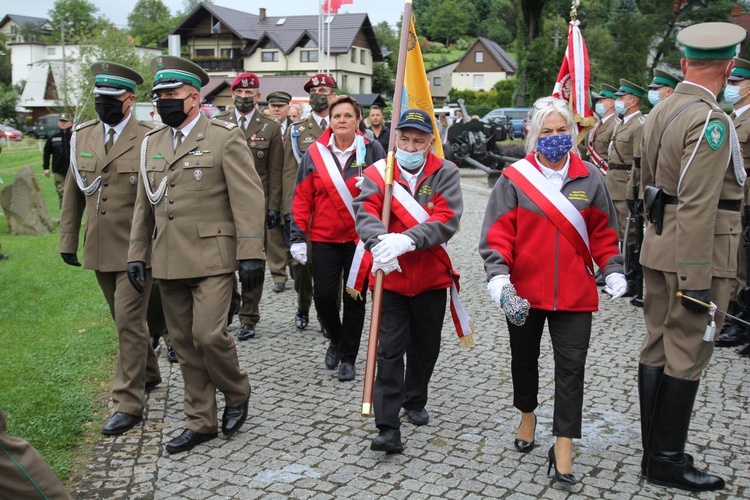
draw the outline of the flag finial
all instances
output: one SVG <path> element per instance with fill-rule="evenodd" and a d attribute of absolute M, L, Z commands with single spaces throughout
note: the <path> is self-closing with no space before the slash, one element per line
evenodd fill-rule
<path fill-rule="evenodd" d="M 571 21 L 576 21 L 577 19 L 577 8 L 580 4 L 580 0 L 572 0 L 571 11 L 570 13 Z"/>

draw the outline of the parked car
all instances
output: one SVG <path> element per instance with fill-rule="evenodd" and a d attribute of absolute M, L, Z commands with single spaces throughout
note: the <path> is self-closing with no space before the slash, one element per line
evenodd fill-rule
<path fill-rule="evenodd" d="M 4 124 L 0 124 L 0 142 L 4 147 L 10 141 L 23 141 L 23 133 L 16 129 Z"/>
<path fill-rule="evenodd" d="M 32 138 L 46 138 L 60 131 L 58 123 L 60 114 L 48 114 L 37 119 L 35 125 L 25 131 L 26 135 Z"/>
<path fill-rule="evenodd" d="M 496 140 L 502 141 L 513 138 L 514 134 L 514 130 L 513 125 L 510 120 L 506 115 L 496 115 L 487 119 L 481 120 L 490 123 L 500 125 L 499 131 L 499 136 Z"/>
<path fill-rule="evenodd" d="M 528 132 L 530 121 L 530 113 L 533 108 L 499 108 L 489 112 L 483 119 L 484 122 L 490 120 L 495 116 L 507 116 L 511 121 L 514 131 L 514 138 L 526 139 L 525 138 Z"/>
<path fill-rule="evenodd" d="M 220 112 L 219 108 L 211 104 L 202 104 L 200 108 L 203 113 L 207 118 L 211 119 L 217 114 Z"/>

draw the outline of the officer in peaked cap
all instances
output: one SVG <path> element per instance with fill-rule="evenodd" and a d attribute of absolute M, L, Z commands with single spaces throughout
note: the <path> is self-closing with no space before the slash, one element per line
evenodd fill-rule
<path fill-rule="evenodd" d="M 746 170 L 750 167 L 750 140 L 746 140 L 750 135 L 750 90 L 750 62 L 744 59 L 734 58 L 735 65 L 727 81 L 727 85 L 724 90 L 724 100 L 733 105 L 734 111 L 730 116 L 737 131 L 738 138 L 741 142 L 743 160 Z M 749 341 L 750 329 L 745 325 L 726 317 L 722 330 L 715 343 L 716 347 L 728 347 L 740 345 Z M 742 309 L 737 302 L 737 295 L 740 290 L 747 285 L 746 266 L 747 259 L 745 246 L 739 245 L 737 278 L 731 291 L 728 312 L 735 315 L 741 313 Z M 750 200 L 748 189 L 750 183 L 746 182 L 744 189 L 744 203 L 746 213 Z M 750 345 L 739 352 L 743 355 L 750 355 Z M 744 220 L 746 228 L 750 221 Z"/>
<path fill-rule="evenodd" d="M 291 226 L 291 207 L 298 165 L 307 148 L 319 138 L 328 126 L 329 122 L 328 106 L 336 97 L 336 82 L 330 75 L 322 74 L 317 74 L 312 76 L 304 86 L 304 90 L 310 94 L 310 104 L 313 110 L 307 118 L 294 123 L 287 129 L 284 142 L 284 166 L 282 183 L 281 202 L 284 219 L 285 229 Z M 309 322 L 309 312 L 312 302 L 312 263 L 310 258 L 304 266 L 295 260 L 288 253 L 288 259 L 296 293 L 298 297 L 297 301 L 298 309 L 294 318 L 296 327 L 301 330 L 305 329 Z M 312 252 L 308 251 L 308 257 Z M 328 333 L 324 330 L 324 336 Z"/>
<path fill-rule="evenodd" d="M 119 353 L 112 393 L 114 412 L 101 431 L 106 435 L 120 435 L 142 421 L 146 393 L 161 381 L 158 365 L 145 322 L 151 288 L 151 273 L 144 268 L 144 294 L 138 294 L 130 286 L 125 285 L 130 224 L 133 214 L 139 173 L 137 166 L 144 136 L 153 129 L 153 125 L 139 121 L 131 111 L 135 100 L 136 87 L 143 82 L 142 76 L 130 68 L 113 62 L 99 61 L 90 67 L 94 80 L 95 107 L 98 118 L 77 126 L 70 140 L 70 168 L 66 177 L 60 222 L 59 249 L 65 264 L 80 266 L 77 256 L 80 230 L 85 206 L 86 230 L 83 245 L 84 267 L 95 271 L 98 283 L 107 301 L 117 328 Z"/>
<path fill-rule="evenodd" d="M 683 78 L 666 71 L 659 69 L 655 69 L 653 80 L 648 86 L 648 99 L 651 105 L 654 106 L 659 102 L 670 96 L 679 82 L 683 81 Z"/>
<path fill-rule="evenodd" d="M 267 101 L 273 117 L 280 125 L 282 130 L 282 134 L 285 133 L 286 129 L 292 122 L 292 120 L 288 118 L 289 105 L 293 97 L 288 92 L 282 91 L 275 91 L 268 94 Z"/>
<path fill-rule="evenodd" d="M 615 127 L 620 121 L 615 111 L 614 104 L 617 97 L 616 95 L 617 89 L 607 84 L 601 84 L 599 93 L 593 92 L 592 97 L 595 101 L 594 108 L 597 115 L 600 119 L 590 132 L 587 141 L 587 151 L 589 160 L 595 164 L 605 176 L 607 174 L 609 158 L 608 151 L 610 141 Z"/>
<path fill-rule="evenodd" d="M 263 235 L 265 218 L 262 186 L 244 136 L 236 124 L 206 118 L 200 111 L 200 88 L 208 82 L 208 76 L 200 67 L 179 57 L 161 56 L 153 59 L 155 104 L 165 125 L 146 137 L 145 153 L 140 162 L 141 174 L 133 218 L 128 259 L 128 277 L 135 290 L 142 290 L 147 258 L 151 255 L 153 276 L 158 279 L 168 328 L 184 380 L 184 410 L 187 416 L 186 430 L 166 444 L 168 454 L 186 451 L 218 435 L 216 389 L 223 393 L 226 405 L 222 417 L 221 430 L 226 436 L 236 433 L 247 417 L 250 386 L 247 374 L 239 368 L 235 343 L 226 331 L 234 275 L 238 268 L 243 288 L 251 290 L 262 285 L 264 269 Z"/>
<path fill-rule="evenodd" d="M 742 229 L 740 211 L 746 174 L 742 166 L 739 143 L 732 122 L 719 106 L 716 97 L 724 87 L 733 68 L 737 47 L 746 37 L 746 30 L 731 23 L 703 23 L 684 28 L 676 37 L 685 50 L 680 68 L 685 76 L 670 98 L 653 108 L 645 127 L 642 155 L 642 183 L 647 212 L 652 223 L 647 226 L 640 259 L 645 277 L 645 301 L 644 314 L 647 333 L 641 348 L 638 379 L 644 452 L 643 473 L 650 483 L 694 491 L 719 490 L 726 486 L 722 478 L 702 472 L 684 453 L 692 413 L 701 375 L 713 353 L 712 329 L 706 326 L 708 308 L 703 305 L 712 302 L 725 311 L 737 269 L 737 250 Z M 724 318 L 716 314 L 716 327 L 720 328 Z M 657 190 L 662 192 L 656 200 L 650 195 Z"/>
<path fill-rule="evenodd" d="M 266 222 L 267 229 L 265 237 L 266 254 L 274 283 L 274 291 L 283 291 L 286 281 L 286 250 L 283 241 L 280 200 L 270 203 L 270 192 L 280 190 L 283 165 L 283 145 L 280 125 L 273 119 L 264 115 L 257 110 L 257 104 L 261 97 L 259 77 L 251 72 L 245 72 L 236 77 L 231 85 L 235 105 L 216 115 L 215 119 L 237 124 L 242 131 L 254 158 L 255 169 L 262 182 L 265 196 Z M 235 282 L 230 313 L 238 312 L 241 325 L 237 337 L 240 342 L 255 337 L 255 329 L 260 317 L 259 303 L 262 297 L 263 286 L 251 290 L 245 289 L 240 293 Z"/>

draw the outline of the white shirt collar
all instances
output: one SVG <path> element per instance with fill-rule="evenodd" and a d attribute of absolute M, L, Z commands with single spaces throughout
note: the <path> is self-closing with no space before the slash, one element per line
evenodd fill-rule
<path fill-rule="evenodd" d="M 549 168 L 543 165 L 540 160 L 538 153 L 536 156 L 536 160 L 543 174 L 558 190 L 561 189 L 564 182 L 566 180 L 570 164 L 570 153 L 568 153 L 564 167 L 558 171 Z"/>
<path fill-rule="evenodd" d="M 711 91 L 707 88 L 703 86 L 693 82 L 689 81 L 684 81 L 680 83 L 696 86 L 704 90 L 716 98 L 716 95 Z"/>
<path fill-rule="evenodd" d="M 315 112 L 312 112 L 311 115 L 315 121 L 318 126 L 320 127 L 321 120 L 326 119 L 327 125 L 330 126 L 330 121 L 329 117 L 324 117 L 319 115 Z"/>
<path fill-rule="evenodd" d="M 750 108 L 750 104 L 748 104 L 746 105 L 734 110 L 735 116 L 739 117 L 740 116 L 749 108 Z"/>
<path fill-rule="evenodd" d="M 195 118 L 180 129 L 183 135 L 183 142 L 191 132 L 201 115 L 199 112 Z M 177 129 L 172 128 L 173 139 Z"/>
<path fill-rule="evenodd" d="M 400 172 L 401 178 L 405 180 L 409 186 L 409 187 L 413 196 L 416 188 L 416 184 L 419 177 L 424 169 L 425 161 L 418 170 L 412 173 L 403 168 L 400 168 Z"/>
<path fill-rule="evenodd" d="M 340 166 L 343 169 L 351 155 L 355 152 L 356 148 L 356 140 L 352 142 L 352 144 L 344 150 L 341 150 L 336 146 L 335 141 L 334 134 L 330 134 L 328 146 L 337 158 Z"/>
<path fill-rule="evenodd" d="M 629 121 L 633 118 L 638 116 L 641 114 L 640 111 L 638 111 L 636 112 L 631 114 L 624 117 L 623 116 L 623 121 L 622 119 L 623 124 L 628 122 Z"/>
<path fill-rule="evenodd" d="M 104 132 L 105 130 L 104 139 L 105 144 L 108 139 L 108 134 L 110 129 L 113 129 L 115 132 L 113 140 L 113 143 L 116 142 L 127 124 L 131 117 L 130 113 L 127 118 L 123 119 L 121 122 L 116 125 L 112 126 L 104 123 Z"/>
<path fill-rule="evenodd" d="M 255 108 L 249 113 L 245 115 L 241 113 L 235 108 L 235 114 L 238 126 L 239 126 L 240 122 L 240 118 L 244 116 L 246 121 L 245 128 L 248 126 L 251 121 L 253 117 L 255 112 Z"/>
<path fill-rule="evenodd" d="M 605 123 L 611 118 L 617 115 L 615 114 L 617 113 L 612 113 L 608 115 L 602 118 L 601 117 L 601 122 L 604 123 Z"/>

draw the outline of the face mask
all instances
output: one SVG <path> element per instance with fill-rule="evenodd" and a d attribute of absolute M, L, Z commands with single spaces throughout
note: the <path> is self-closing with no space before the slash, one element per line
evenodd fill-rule
<path fill-rule="evenodd" d="M 422 166 L 425 160 L 424 151 L 408 152 L 399 148 L 397 148 L 395 156 L 399 166 L 407 170 L 415 170 Z"/>
<path fill-rule="evenodd" d="M 319 112 L 327 108 L 328 106 L 328 96 L 323 94 L 310 94 L 310 105 L 314 111 Z"/>
<path fill-rule="evenodd" d="M 185 121 L 189 114 L 184 112 L 184 101 L 191 97 L 188 96 L 183 99 L 157 99 L 156 104 L 157 110 L 163 123 L 171 127 L 175 128 L 181 125 Z"/>
<path fill-rule="evenodd" d="M 540 137 L 537 142 L 536 151 L 553 163 L 557 163 L 569 152 L 573 145 L 571 133 L 551 136 Z"/>
<path fill-rule="evenodd" d="M 603 103 L 596 103 L 595 106 L 595 113 L 601 117 L 605 114 L 606 111 Z"/>
<path fill-rule="evenodd" d="M 615 110 L 618 115 L 624 115 L 626 111 L 626 106 L 624 101 L 615 101 Z"/>
<path fill-rule="evenodd" d="M 253 97 L 242 97 L 236 96 L 234 99 L 235 106 L 238 111 L 245 113 L 249 111 L 254 108 L 255 104 Z"/>
<path fill-rule="evenodd" d="M 112 96 L 101 95 L 97 95 L 95 99 L 95 110 L 101 121 L 109 125 L 115 125 L 119 123 L 123 120 L 124 114 L 122 110 L 123 106 L 123 102 Z"/>
<path fill-rule="evenodd" d="M 652 106 L 654 106 L 659 102 L 660 102 L 659 90 L 649 90 L 648 93 L 648 99 Z"/>
<path fill-rule="evenodd" d="M 739 86 L 733 85 L 727 85 L 724 90 L 724 100 L 728 103 L 733 105 L 737 103 L 743 97 L 740 93 L 741 89 Z"/>

